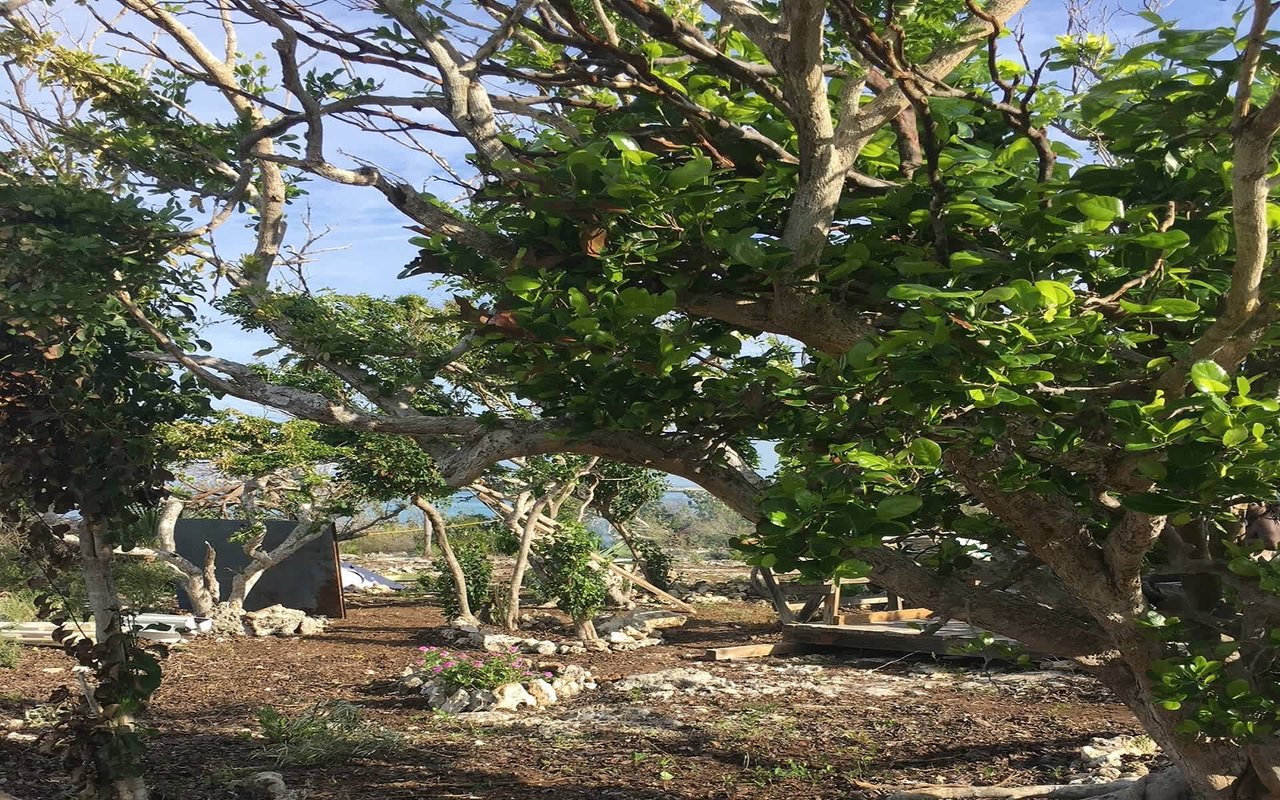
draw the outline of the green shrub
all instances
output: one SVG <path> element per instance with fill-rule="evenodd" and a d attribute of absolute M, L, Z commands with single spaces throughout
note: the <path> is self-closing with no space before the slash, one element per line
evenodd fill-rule
<path fill-rule="evenodd" d="M 467 598 L 473 615 L 478 617 L 490 610 L 492 600 L 489 587 L 492 576 L 492 568 L 487 551 L 479 540 L 472 539 L 451 544 L 467 583 Z M 459 615 L 460 610 L 456 601 L 452 577 L 443 556 L 438 555 L 433 564 L 434 573 L 420 576 L 418 580 L 423 589 L 435 595 L 446 616 L 451 619 Z"/>
<path fill-rule="evenodd" d="M 355 758 L 375 757 L 395 752 L 403 743 L 399 734 L 379 724 L 365 720 L 361 707 L 339 700 L 334 700 L 315 704 L 296 716 L 283 714 L 270 707 L 263 708 L 257 715 L 265 737 L 271 744 L 270 750 L 279 766 L 309 766 L 339 763 Z"/>
<path fill-rule="evenodd" d="M 454 652 L 438 647 L 418 647 L 423 656 L 420 668 L 424 679 L 442 677 L 453 689 L 478 690 L 491 690 L 509 683 L 517 683 L 539 677 L 552 678 L 552 673 L 538 673 L 529 660 L 518 655 L 514 650 L 504 653 L 487 653 L 474 655 Z"/>
<path fill-rule="evenodd" d="M 29 589 L 19 589 L 14 591 L 0 592 L 0 620 L 15 622 L 30 622 L 36 620 L 38 611 L 35 601 L 35 592 Z"/>
<path fill-rule="evenodd" d="M 646 580 L 663 590 L 669 590 L 673 581 L 672 570 L 675 562 L 673 557 L 668 553 L 654 540 L 643 537 L 635 537 L 634 542 L 638 559 L 639 557 L 641 571 Z"/>
<path fill-rule="evenodd" d="M 582 525 L 575 523 L 562 523 L 555 534 L 543 542 L 539 552 L 544 564 L 544 574 L 540 582 L 541 590 L 558 601 L 559 607 L 577 621 L 589 620 L 603 608 L 608 593 L 602 574 L 592 566 L 591 556 L 599 546 L 598 537 Z"/>
<path fill-rule="evenodd" d="M 177 604 L 175 585 L 176 579 L 172 570 L 164 565 L 153 561 L 118 559 L 113 565 L 113 571 L 120 596 L 133 610 L 143 612 L 151 611 L 162 612 L 173 610 Z"/>
<path fill-rule="evenodd" d="M 6 639 L 0 639 L 0 669 L 13 669 L 17 668 L 21 660 L 21 654 L 22 646 L 18 642 Z"/>

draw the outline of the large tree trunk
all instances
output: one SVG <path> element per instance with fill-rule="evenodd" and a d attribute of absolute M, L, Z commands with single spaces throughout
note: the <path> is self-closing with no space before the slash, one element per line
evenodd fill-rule
<path fill-rule="evenodd" d="M 450 545 L 447 534 L 447 526 L 443 517 L 436 508 L 419 496 L 413 496 L 412 503 L 429 517 L 439 550 L 450 572 L 454 589 L 455 599 L 459 609 L 459 617 L 465 622 L 478 625 L 478 621 L 474 616 L 470 607 L 465 574 Z"/>
<path fill-rule="evenodd" d="M 1197 741 L 1174 730 L 1180 718 L 1174 713 L 1158 708 L 1153 701 L 1146 675 L 1151 663 L 1144 655 L 1129 654 L 1134 661 L 1147 661 L 1143 666 L 1118 660 L 1097 672 L 1100 678 L 1134 714 L 1152 738 L 1180 771 L 1191 795 L 1202 800 L 1260 800 L 1269 794 L 1265 791 L 1257 792 L 1261 785 L 1255 780 L 1238 780 L 1248 773 L 1248 759 L 1246 749 L 1234 744 Z"/>

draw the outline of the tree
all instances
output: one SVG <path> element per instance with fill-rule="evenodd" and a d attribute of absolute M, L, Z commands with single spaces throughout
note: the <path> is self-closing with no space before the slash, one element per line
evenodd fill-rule
<path fill-rule="evenodd" d="M 195 346 L 188 324 L 193 286 L 192 273 L 172 259 L 181 242 L 173 210 L 148 211 L 134 198 L 119 198 L 64 181 L 30 176 L 22 183 L 0 183 L 0 306 L 3 310 L 0 340 L 0 512 L 34 520 L 26 527 L 30 551 L 59 555 L 62 532 L 73 532 L 95 625 L 96 644 L 68 648 L 95 670 L 98 680 L 74 755 L 93 795 L 132 800 L 148 796 L 141 775 L 141 740 L 132 720 L 159 683 L 159 664 L 122 629 L 122 611 L 111 568 L 113 548 L 129 548 L 141 509 L 154 508 L 165 495 L 167 449 L 153 429 L 206 408 L 206 400 L 189 376 L 174 377 L 169 369 L 137 359 L 132 353 L 155 348 L 155 340 L 136 318 L 143 313 L 158 321 L 172 340 Z M 41 515 L 74 515 L 78 523 L 53 527 L 39 519 Z"/>
<path fill-rule="evenodd" d="M 830 576 L 862 573 L 915 601 L 1081 663 L 1113 689 L 1177 764 L 1183 789 L 1203 798 L 1278 793 L 1275 562 L 1256 557 L 1236 509 L 1276 495 L 1275 325 L 1280 314 L 1272 272 L 1274 142 L 1280 123 L 1266 1 L 1211 31 L 1185 31 L 1149 14 L 1149 40 L 1120 52 L 1098 36 L 1067 38 L 1043 58 L 1009 47 L 1001 32 L 1027 0 L 932 0 L 924 3 L 713 0 L 706 5 L 477 0 L 475 7 L 384 0 L 343 24 L 291 3 L 236 0 L 235 12 L 271 27 L 277 40 L 270 80 L 237 78 L 235 58 L 202 44 L 176 11 L 142 0 L 120 2 L 173 43 L 171 63 L 191 64 L 236 113 L 238 145 L 194 162 L 193 193 L 228 179 L 258 211 L 256 250 L 240 263 L 217 262 L 250 320 L 363 395 L 372 408 L 265 382 L 243 364 L 169 350 L 212 387 L 322 422 L 408 437 L 434 454 L 448 483 L 465 486 L 491 464 L 522 455 L 569 452 L 657 468 L 698 482 L 759 527 L 742 545 L 760 565 Z M 511 399 L 486 411 L 413 408 L 410 398 L 438 379 L 438 362 L 368 339 L 357 349 L 332 346 L 338 315 L 303 316 L 267 277 L 280 246 L 289 182 L 301 174 L 380 194 L 416 228 L 421 253 L 402 276 L 445 275 L 463 294 L 457 313 L 473 327 L 448 352 L 468 352 Z M 474 183 L 455 209 L 368 161 L 341 161 L 327 135 L 345 120 L 418 148 L 441 127 L 470 146 Z M 753 438 L 780 442 L 781 471 L 766 482 L 742 455 Z M 91 108 L 125 132 L 156 122 L 97 99 Z M 908 534 L 933 540 L 918 554 L 896 546 Z M 1087 79 L 1062 87 L 1055 76 L 1076 66 Z M 423 90 L 395 96 L 380 92 L 408 80 Z M 56 67 L 68 55 L 46 47 L 37 57 Z M 992 555 L 981 559 L 964 542 L 979 540 Z M 165 117 L 188 136 L 197 125 Z"/>
<path fill-rule="evenodd" d="M 175 459 L 175 468 L 185 470 L 180 486 L 165 500 L 155 524 L 155 549 L 134 548 L 131 553 L 151 557 L 171 568 L 182 584 L 197 615 L 224 616 L 236 628 L 247 597 L 261 577 L 326 532 L 328 521 L 349 520 L 345 528 L 349 539 L 404 510 L 405 504 L 381 505 L 370 521 L 353 523 L 358 512 L 372 503 L 367 487 L 343 479 L 343 465 L 366 456 L 357 445 L 340 446 L 326 440 L 326 431 L 315 423 L 301 420 L 280 421 L 223 411 L 208 419 L 175 422 L 162 432 Z M 244 527 L 232 537 L 241 544 L 249 562 L 234 575 L 224 601 L 216 568 L 216 552 L 207 542 L 203 562 L 198 565 L 176 552 L 175 529 L 182 514 L 242 519 Z M 266 522 L 272 518 L 297 522 L 287 538 L 269 550 L 265 549 Z"/>

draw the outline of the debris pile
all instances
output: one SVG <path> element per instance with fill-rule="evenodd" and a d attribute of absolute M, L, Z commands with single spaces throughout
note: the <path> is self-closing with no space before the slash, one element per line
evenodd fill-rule
<path fill-rule="evenodd" d="M 538 677 L 519 682 L 503 684 L 492 689 L 467 689 L 454 686 L 442 677 L 428 678 L 419 670 L 413 667 L 406 668 L 400 682 L 402 690 L 424 696 L 429 706 L 442 712 L 455 714 L 479 712 L 514 712 L 523 709 L 536 709 L 560 702 L 597 687 L 589 671 L 577 665 L 542 664 L 537 668 L 551 677 Z"/>
<path fill-rule="evenodd" d="M 209 632 L 214 629 L 214 621 L 206 618 L 184 615 L 146 613 L 125 617 L 130 628 L 140 639 L 169 644 L 180 643 L 200 634 Z M 58 642 L 53 638 L 57 625 L 51 622 L 17 622 L 0 621 L 0 639 L 14 640 L 24 644 L 58 646 Z M 79 624 L 77 634 L 92 640 L 95 624 L 90 620 Z"/>
<path fill-rule="evenodd" d="M 1119 735 L 1114 737 L 1093 739 L 1080 750 L 1080 757 L 1071 763 L 1068 779 L 1069 784 L 1101 784 L 1121 780 L 1142 778 L 1152 771 L 1153 764 L 1159 756 L 1159 748 L 1151 738 L 1146 736 Z"/>
<path fill-rule="evenodd" d="M 466 643 L 494 653 L 513 651 L 533 655 L 558 655 L 581 654 L 589 650 L 604 651 L 628 651 L 663 643 L 658 631 L 681 626 L 687 622 L 687 616 L 663 610 L 635 610 L 617 617 L 606 617 L 594 622 L 599 639 L 593 640 L 573 640 L 558 642 L 548 639 L 528 638 L 502 633 L 486 632 L 477 625 L 456 621 L 442 634 L 456 644 Z"/>
<path fill-rule="evenodd" d="M 639 648 L 661 644 L 663 640 L 658 631 L 683 626 L 688 620 L 687 616 L 673 612 L 661 610 L 635 610 L 618 617 L 608 618 L 595 623 L 596 632 L 608 643 L 610 649 L 620 651 L 634 650 Z"/>

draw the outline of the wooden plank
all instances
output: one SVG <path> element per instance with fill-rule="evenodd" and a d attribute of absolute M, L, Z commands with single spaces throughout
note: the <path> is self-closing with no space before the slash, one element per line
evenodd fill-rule
<path fill-rule="evenodd" d="M 794 618 L 786 602 L 785 598 L 770 569 L 766 567 L 759 567 L 759 574 L 770 594 L 775 610 L 778 614 L 781 622 L 785 624 L 791 623 Z"/>
<path fill-rule="evenodd" d="M 839 578 L 832 580 L 830 590 L 824 601 L 824 621 L 828 624 L 835 624 L 840 613 L 841 593 L 841 584 Z"/>
<path fill-rule="evenodd" d="M 779 655 L 809 651 L 809 647 L 801 643 L 795 642 L 778 642 L 776 643 L 732 646 L 706 649 L 704 656 L 704 660 L 717 661 L 733 661 L 775 655 Z"/>
<path fill-rule="evenodd" d="M 797 611 L 795 622 L 810 622 L 814 614 L 825 599 L 823 596 L 816 595 L 808 599 L 806 603 L 793 610 Z M 791 607 L 790 602 L 787 606 Z"/>
<path fill-rule="evenodd" d="M 640 586 L 656 596 L 667 601 L 688 614 L 697 614 L 696 608 L 689 604 L 656 587 L 638 575 L 624 570 L 598 554 L 593 553 L 590 558 L 612 572 Z"/>
<path fill-rule="evenodd" d="M 933 616 L 934 612 L 928 609 L 916 608 L 897 611 L 854 611 L 841 614 L 839 624 L 846 625 L 853 624 L 901 621 L 924 620 Z"/>

